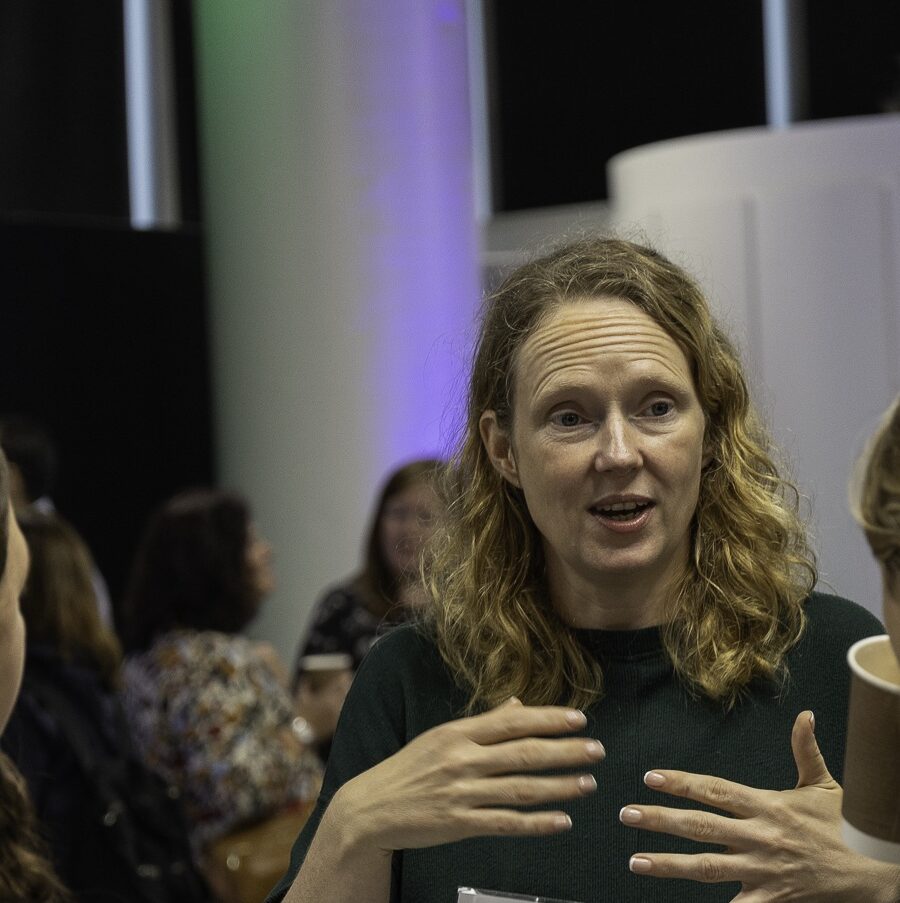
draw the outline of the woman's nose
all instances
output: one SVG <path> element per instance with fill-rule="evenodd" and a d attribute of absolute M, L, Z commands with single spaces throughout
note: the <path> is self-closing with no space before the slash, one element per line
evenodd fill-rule
<path fill-rule="evenodd" d="M 633 427 L 626 418 L 618 416 L 609 416 L 598 431 L 598 441 L 594 464 L 598 470 L 628 470 L 638 468 L 642 461 L 637 438 Z"/>

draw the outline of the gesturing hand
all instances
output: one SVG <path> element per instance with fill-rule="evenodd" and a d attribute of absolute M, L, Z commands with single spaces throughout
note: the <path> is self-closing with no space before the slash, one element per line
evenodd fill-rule
<path fill-rule="evenodd" d="M 443 724 L 420 735 L 397 753 L 343 785 L 328 808 L 354 842 L 386 851 L 431 846 L 476 836 L 546 834 L 567 830 L 572 824 L 568 816 L 560 811 L 521 811 L 518 807 L 539 805 L 583 796 L 596 790 L 596 779 L 589 773 L 548 776 L 534 773 L 550 769 L 591 767 L 604 755 L 603 747 L 596 740 L 559 736 L 583 728 L 586 722 L 580 711 L 558 707 L 530 707 L 513 700 L 486 713 Z"/>
<path fill-rule="evenodd" d="M 650 771 L 644 778 L 649 787 L 725 811 L 728 815 L 655 806 L 627 806 L 619 813 L 623 824 L 726 847 L 725 851 L 693 854 L 636 853 L 629 861 L 632 872 L 663 878 L 681 878 L 710 883 L 741 882 L 743 887 L 733 903 L 770 903 L 774 901 L 847 901 L 896 901 L 900 879 L 900 869 L 862 857 L 845 847 L 840 837 L 841 788 L 831 776 L 815 741 L 812 713 L 804 712 L 797 716 L 790 739 L 799 777 L 796 789 L 784 791 L 759 790 L 718 778 L 675 771 Z"/>

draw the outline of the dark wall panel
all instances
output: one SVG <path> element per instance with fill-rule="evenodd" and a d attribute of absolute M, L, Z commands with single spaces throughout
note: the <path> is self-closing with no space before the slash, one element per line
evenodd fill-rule
<path fill-rule="evenodd" d="M 0 6 L 0 169 L 0 210 L 119 217 L 128 216 L 128 199 L 125 121 L 123 22 L 122 0 L 92 0 L 88 3 L 56 2 L 52 0 L 5 0 Z"/>
<path fill-rule="evenodd" d="M 3 276 L 0 309 L 3 343 L 0 355 L 0 414 L 25 413 L 46 422 L 60 451 L 60 476 L 55 498 L 58 507 L 86 536 L 118 602 L 139 531 L 150 508 L 185 485 L 210 484 L 213 474 L 208 358 L 201 239 L 194 233 L 141 233 L 125 229 L 9 222 L 0 224 L 0 272 Z"/>
<path fill-rule="evenodd" d="M 765 123 L 765 102 L 761 2 L 723 3 L 719 0 L 697 0 L 691 3 L 629 2 L 574 2 L 551 4 L 537 0 L 491 0 L 486 4 L 491 86 L 493 166 L 496 210 L 510 210 L 606 198 L 605 162 L 617 152 L 661 139 Z"/>

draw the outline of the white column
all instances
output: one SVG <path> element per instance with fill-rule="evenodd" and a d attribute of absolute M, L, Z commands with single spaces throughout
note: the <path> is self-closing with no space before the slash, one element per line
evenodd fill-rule
<path fill-rule="evenodd" d="M 219 473 L 223 483 L 245 492 L 256 509 L 260 526 L 275 542 L 279 588 L 253 629 L 292 657 L 311 603 L 324 587 L 357 567 L 375 489 L 385 472 L 401 459 L 444 451 L 460 393 L 478 289 L 463 0 L 197 0 L 198 65 Z"/>

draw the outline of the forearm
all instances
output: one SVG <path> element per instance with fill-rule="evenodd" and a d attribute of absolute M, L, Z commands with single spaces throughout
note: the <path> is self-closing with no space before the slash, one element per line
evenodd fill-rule
<path fill-rule="evenodd" d="M 345 809 L 339 792 L 324 814 L 299 872 L 284 899 L 284 903 L 358 903 L 361 899 L 371 903 L 389 903 L 392 853 L 367 843 L 355 828 L 352 814 Z"/>

